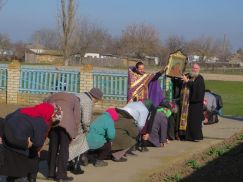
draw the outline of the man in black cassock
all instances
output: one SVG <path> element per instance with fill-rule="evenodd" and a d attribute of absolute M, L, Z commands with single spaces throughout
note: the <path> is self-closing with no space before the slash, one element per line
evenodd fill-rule
<path fill-rule="evenodd" d="M 189 89 L 189 104 L 187 121 L 186 136 L 186 140 L 195 141 L 201 140 L 203 139 L 202 126 L 202 121 L 204 120 L 203 111 L 203 103 L 205 90 L 205 86 L 204 79 L 200 74 L 200 66 L 197 64 L 193 64 L 189 77 L 184 75 L 182 77 L 183 82 L 186 83 Z"/>

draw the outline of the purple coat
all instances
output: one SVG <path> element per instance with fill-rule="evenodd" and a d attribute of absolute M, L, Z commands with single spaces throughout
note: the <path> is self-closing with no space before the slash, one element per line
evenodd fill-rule
<path fill-rule="evenodd" d="M 163 113 L 159 112 L 157 112 L 155 116 L 154 121 L 152 128 L 152 130 L 149 136 L 149 138 L 148 140 L 157 147 L 160 147 L 161 145 L 161 143 L 165 143 L 167 138 L 167 129 L 168 121 L 166 117 Z"/>

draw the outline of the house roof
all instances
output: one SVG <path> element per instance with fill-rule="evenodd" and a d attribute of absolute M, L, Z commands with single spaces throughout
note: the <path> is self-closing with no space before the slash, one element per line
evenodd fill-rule
<path fill-rule="evenodd" d="M 41 49 L 29 49 L 25 52 L 33 53 L 39 55 L 44 55 L 59 56 L 63 56 L 63 52 L 60 50 L 55 50 Z"/>
<path fill-rule="evenodd" d="M 230 58 L 230 62 L 239 63 L 239 62 L 243 62 L 243 56 L 241 54 L 235 53 L 237 54 L 233 54 Z"/>

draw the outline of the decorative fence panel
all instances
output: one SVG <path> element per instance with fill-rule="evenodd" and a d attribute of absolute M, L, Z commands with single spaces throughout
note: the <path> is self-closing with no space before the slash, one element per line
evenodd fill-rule
<path fill-rule="evenodd" d="M 104 99 L 109 100 L 113 100 L 126 101 L 127 99 L 128 79 L 128 77 L 127 72 L 113 72 L 106 70 L 94 71 L 93 74 L 93 86 L 97 88 L 101 89 L 104 95 Z M 168 92 L 171 86 L 165 85 L 167 84 L 171 84 L 171 82 L 165 81 L 165 77 L 162 77 L 158 80 L 160 80 L 162 90 L 164 91 L 164 94 L 166 98 L 169 97 Z"/>
<path fill-rule="evenodd" d="M 104 95 L 104 99 L 111 100 L 113 100 L 126 101 L 127 95 L 128 78 L 126 72 L 122 72 L 118 73 L 117 72 L 101 71 L 94 71 L 93 74 L 93 86 L 97 88 L 101 89 Z"/>
<path fill-rule="evenodd" d="M 6 90 L 7 86 L 7 65 L 5 64 L 0 64 L 0 90 Z"/>
<path fill-rule="evenodd" d="M 59 68 L 48 66 L 43 67 L 37 66 L 28 66 L 24 65 L 26 66 L 21 66 L 20 82 L 20 86 L 19 91 L 23 93 L 30 93 L 41 94 L 57 92 L 64 91 L 75 93 L 79 92 L 80 86 L 80 74 L 79 69 L 71 68 L 66 69 L 64 68 Z"/>

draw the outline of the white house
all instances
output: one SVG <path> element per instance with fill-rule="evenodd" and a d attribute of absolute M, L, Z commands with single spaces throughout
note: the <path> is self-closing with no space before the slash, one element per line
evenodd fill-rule
<path fill-rule="evenodd" d="M 84 57 L 87 58 L 87 57 L 96 58 L 102 58 L 99 53 L 85 53 Z"/>
<path fill-rule="evenodd" d="M 13 56 L 14 54 L 15 53 L 11 50 L 7 49 L 0 49 L 0 56 Z"/>
<path fill-rule="evenodd" d="M 157 65 L 159 64 L 159 57 L 147 56 L 144 57 L 149 60 L 154 61 L 154 64 Z"/>
<path fill-rule="evenodd" d="M 215 63 L 220 60 L 219 59 L 219 58 L 215 56 L 211 57 L 210 57 L 206 59 L 206 63 Z"/>
<path fill-rule="evenodd" d="M 191 63 L 199 62 L 200 60 L 200 56 L 196 55 L 189 55 L 188 58 L 188 62 Z"/>
<path fill-rule="evenodd" d="M 241 66 L 239 67 L 243 67 L 243 56 L 241 54 L 235 53 L 237 54 L 233 54 L 231 57 L 229 61 L 230 64 L 237 64 Z"/>

